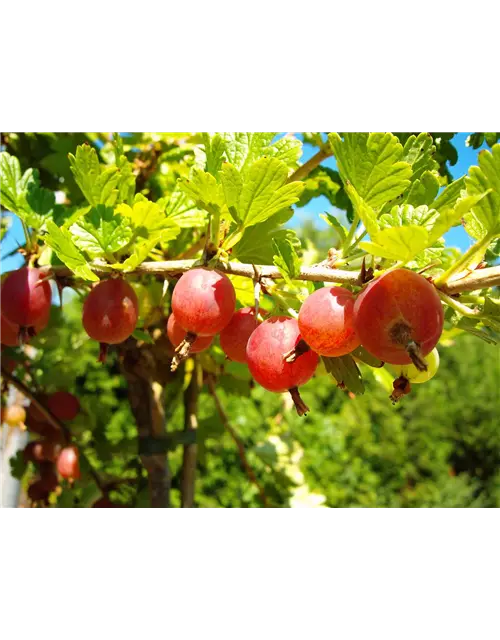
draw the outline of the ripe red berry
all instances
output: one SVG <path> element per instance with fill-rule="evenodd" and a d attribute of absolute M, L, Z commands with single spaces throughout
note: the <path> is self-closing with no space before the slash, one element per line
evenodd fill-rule
<path fill-rule="evenodd" d="M 1 332 L 0 339 L 2 345 L 14 347 L 19 345 L 19 325 L 12 323 L 7 319 L 3 313 L 1 315 Z M 3 298 L 3 291 L 2 296 Z"/>
<path fill-rule="evenodd" d="M 68 446 L 62 449 L 57 459 L 57 472 L 64 478 L 71 480 L 80 478 L 79 455 L 77 448 L 74 446 Z"/>
<path fill-rule="evenodd" d="M 11 323 L 20 327 L 22 334 L 30 335 L 36 331 L 36 325 L 50 314 L 51 296 L 51 288 L 48 280 L 42 280 L 42 273 L 37 268 L 24 267 L 9 274 L 2 285 L 2 313 Z"/>
<path fill-rule="evenodd" d="M 9 321 L 3 313 L 1 315 L 1 333 L 0 340 L 3 345 L 14 347 L 19 345 L 20 341 L 19 337 L 23 334 L 19 325 Z M 40 317 L 35 323 L 32 329 L 31 333 L 37 335 L 47 326 L 50 318 L 50 306 L 42 317 Z M 22 336 L 26 340 L 30 336 Z M 3 295 L 3 289 L 2 291 L 2 297 Z"/>
<path fill-rule="evenodd" d="M 308 409 L 301 399 L 297 387 L 306 383 L 313 375 L 318 363 L 319 357 L 314 351 L 310 350 L 300 355 L 291 363 L 284 360 L 284 354 L 294 348 L 301 339 L 298 323 L 295 319 L 288 317 L 272 317 L 260 324 L 251 335 L 247 345 L 247 362 L 253 378 L 262 386 L 269 391 L 278 392 L 290 391 L 299 415 L 303 415 Z"/>
<path fill-rule="evenodd" d="M 246 349 L 249 338 L 258 325 L 258 321 L 255 316 L 255 309 L 250 307 L 246 307 L 236 311 L 228 325 L 220 332 L 220 344 L 227 357 L 236 362 L 243 363 L 247 362 Z"/>
<path fill-rule="evenodd" d="M 172 310 L 180 326 L 190 333 L 202 336 L 212 336 L 220 332 L 230 321 L 235 309 L 236 297 L 233 285 L 227 276 L 216 271 L 201 268 L 197 268 L 184 273 L 176 285 L 172 297 Z"/>
<path fill-rule="evenodd" d="M 332 357 L 342 356 L 348 354 L 360 344 L 353 322 L 354 297 L 351 292 L 341 287 L 324 287 L 313 292 L 305 301 L 300 310 L 298 321 L 300 332 L 304 341 L 308 344 L 311 349 L 321 355 Z"/>
<path fill-rule="evenodd" d="M 183 341 L 186 337 L 187 333 L 178 323 L 173 313 L 168 317 L 167 328 L 167 332 L 169 340 L 176 349 Z M 213 336 L 198 336 L 191 346 L 190 353 L 198 353 L 208 348 L 211 344 L 213 340 Z"/>
<path fill-rule="evenodd" d="M 131 286 L 122 278 L 103 280 L 93 288 L 85 301 L 83 309 L 83 325 L 85 330 L 90 337 L 98 341 L 101 345 L 100 362 L 105 360 L 107 345 L 120 343 L 127 339 L 135 329 L 138 317 L 138 306 L 137 297 Z"/>
<path fill-rule="evenodd" d="M 71 393 L 63 391 L 59 391 L 50 395 L 47 400 L 47 407 L 52 414 L 61 420 L 65 421 L 73 420 L 78 414 L 80 410 L 80 404 L 77 398 Z"/>
<path fill-rule="evenodd" d="M 354 324 L 362 345 L 373 355 L 383 361 L 393 364 L 409 364 L 413 361 L 419 370 L 426 370 L 426 364 L 421 357 L 430 353 L 437 343 L 442 332 L 444 317 L 441 301 L 433 285 L 422 276 L 405 269 L 397 269 L 388 272 L 370 283 L 357 298 L 354 309 Z"/>
<path fill-rule="evenodd" d="M 32 461 L 37 462 L 46 461 L 55 462 L 57 459 L 61 450 L 61 445 L 55 442 L 47 441 L 31 441 L 26 446 L 24 450 L 24 459 L 27 461 Z"/>

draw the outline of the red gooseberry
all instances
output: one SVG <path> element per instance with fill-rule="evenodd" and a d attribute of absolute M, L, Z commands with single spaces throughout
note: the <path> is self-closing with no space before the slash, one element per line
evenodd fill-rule
<path fill-rule="evenodd" d="M 317 290 L 307 297 L 299 312 L 298 323 L 301 335 L 303 339 L 311 349 L 321 355 L 332 357 L 338 357 L 348 354 L 360 344 L 353 322 L 354 296 L 348 289 L 336 287 L 325 287 Z"/>
<path fill-rule="evenodd" d="M 2 285 L 2 314 L 12 324 L 19 327 L 19 334 L 22 340 L 31 335 L 35 334 L 38 326 L 46 320 L 45 325 L 48 321 L 48 316 L 50 312 L 51 298 L 51 288 L 49 282 L 43 279 L 43 275 L 39 269 L 28 267 L 22 267 L 21 269 L 9 273 Z M 2 333 L 4 328 L 2 324 Z"/>
<path fill-rule="evenodd" d="M 200 268 L 195 268 L 184 273 L 176 285 L 172 297 L 172 310 L 180 326 L 188 332 L 200 336 L 212 336 L 220 332 L 230 321 L 235 309 L 236 297 L 233 285 L 226 275 L 217 271 Z"/>
<path fill-rule="evenodd" d="M 71 480 L 80 479 L 79 454 L 77 448 L 74 446 L 67 446 L 61 450 L 57 459 L 57 471 L 63 478 Z"/>
<path fill-rule="evenodd" d="M 428 368 L 422 357 L 429 354 L 436 345 L 442 332 L 444 319 L 443 308 L 438 294 L 434 286 L 422 276 L 406 269 L 395 269 L 384 274 L 369 284 L 357 297 L 354 308 L 354 325 L 361 342 L 365 349 L 380 360 L 393 364 L 414 364 L 420 371 Z"/>
<path fill-rule="evenodd" d="M 88 335 L 100 343 L 100 354 L 99 361 L 105 361 L 108 345 L 121 343 L 127 339 L 135 329 L 138 317 L 138 305 L 136 293 L 128 283 L 121 278 L 103 280 L 93 288 L 85 301 L 83 309 L 83 326 Z"/>
<path fill-rule="evenodd" d="M 59 419 L 67 421 L 72 420 L 77 416 L 80 410 L 80 404 L 77 398 L 71 393 L 64 391 L 58 391 L 48 396 L 47 403 L 47 407 L 51 413 Z"/>
<path fill-rule="evenodd" d="M 294 348 L 301 339 L 298 323 L 294 318 L 279 316 L 275 316 L 264 321 L 255 330 L 250 337 L 247 344 L 247 361 L 250 372 L 257 383 L 269 391 L 278 392 L 283 392 L 288 390 L 291 394 L 298 414 L 302 415 L 309 410 L 302 400 L 297 388 L 305 383 L 313 376 L 320 357 L 313 351 L 309 350 L 297 357 L 294 362 L 285 362 L 283 355 Z"/>
<path fill-rule="evenodd" d="M 251 335 L 258 325 L 258 321 L 255 315 L 255 309 L 250 307 L 245 307 L 236 311 L 228 325 L 220 332 L 220 344 L 227 357 L 234 362 L 245 363 L 247 359 L 246 352 L 247 343 Z"/>
<path fill-rule="evenodd" d="M 176 348 L 185 340 L 187 332 L 182 328 L 176 320 L 175 316 L 172 312 L 168 318 L 167 327 L 167 334 L 170 341 L 175 348 Z M 208 348 L 211 344 L 213 340 L 213 336 L 198 336 L 191 345 L 190 353 L 198 353 Z"/>
<path fill-rule="evenodd" d="M 61 445 L 57 443 L 49 441 L 44 441 L 32 441 L 27 444 L 24 450 L 24 459 L 27 461 L 33 461 L 37 462 L 44 461 L 49 461 L 54 462 L 56 461 L 61 450 Z"/>

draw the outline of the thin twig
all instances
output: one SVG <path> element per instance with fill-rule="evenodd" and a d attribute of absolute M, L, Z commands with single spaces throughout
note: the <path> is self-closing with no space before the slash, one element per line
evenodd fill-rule
<path fill-rule="evenodd" d="M 320 165 L 322 161 L 333 155 L 328 145 L 324 145 L 326 146 L 321 149 L 313 156 L 296 170 L 288 179 L 288 183 L 301 180 L 307 176 L 312 171 Z"/>
<path fill-rule="evenodd" d="M 224 427 L 228 432 L 236 444 L 241 462 L 246 472 L 249 479 L 257 488 L 264 507 L 268 507 L 270 506 L 264 491 L 247 459 L 244 446 L 237 434 L 231 425 L 218 396 L 215 387 L 214 382 L 211 376 L 208 376 L 208 380 L 207 380 L 209 391 L 213 398 L 218 412 Z"/>

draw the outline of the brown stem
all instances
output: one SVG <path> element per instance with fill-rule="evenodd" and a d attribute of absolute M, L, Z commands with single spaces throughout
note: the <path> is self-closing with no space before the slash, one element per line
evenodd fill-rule
<path fill-rule="evenodd" d="M 320 165 L 322 161 L 333 155 L 329 147 L 324 147 L 318 151 L 315 155 L 302 165 L 288 178 L 288 182 L 298 181 L 304 178 L 313 170 Z"/>
<path fill-rule="evenodd" d="M 308 407 L 304 402 L 301 397 L 299 391 L 297 387 L 294 387 L 288 390 L 291 396 L 296 409 L 298 415 L 300 416 L 307 415 L 305 414 L 311 410 Z"/>
<path fill-rule="evenodd" d="M 183 461 L 181 477 L 181 505 L 184 509 L 193 507 L 194 501 L 197 452 L 197 443 L 193 442 L 184 446 L 183 453 Z M 192 373 L 190 382 L 184 393 L 184 431 L 188 432 L 197 430 L 198 422 L 197 418 L 199 389 L 198 366 L 195 361 L 195 367 Z"/>
<path fill-rule="evenodd" d="M 298 357 L 311 350 L 308 344 L 302 339 L 300 339 L 296 346 L 292 349 L 283 355 L 283 360 L 288 363 L 292 363 L 296 361 Z"/>
<path fill-rule="evenodd" d="M 170 488 L 171 480 L 167 452 L 142 451 L 141 442 L 148 442 L 151 438 L 162 438 L 165 434 L 165 421 L 163 395 L 164 387 L 155 381 L 156 364 L 151 350 L 138 348 L 136 341 L 129 340 L 120 347 L 123 357 L 121 361 L 122 370 L 127 381 L 129 402 L 138 427 L 139 446 L 141 461 L 148 474 L 148 478 L 151 506 L 155 508 L 165 508 L 170 506 Z"/>
<path fill-rule="evenodd" d="M 466 277 L 438 288 L 446 293 L 451 294 L 482 289 L 500 285 L 500 266 L 475 270 Z M 337 269 L 332 269 L 326 266 L 301 267 L 300 272 L 295 279 L 300 280 L 318 282 L 329 282 L 361 286 L 360 272 Z M 134 270 L 127 273 L 127 275 L 153 274 L 162 275 L 176 275 L 184 273 L 194 267 L 197 260 L 177 260 L 175 261 L 161 261 L 143 262 Z M 238 275 L 254 279 L 256 265 L 260 269 L 261 277 L 277 280 L 284 278 L 276 267 L 269 265 L 258 265 L 230 262 L 226 264 L 220 263 L 216 268 L 229 274 Z M 57 275 L 73 276 L 73 272 L 65 266 L 60 265 L 41 268 Z M 103 263 L 94 263 L 89 265 L 93 272 L 104 275 L 112 272 L 112 267 Z"/>
<path fill-rule="evenodd" d="M 249 479 L 258 489 L 259 495 L 264 507 L 268 507 L 270 506 L 264 491 L 247 459 L 244 446 L 239 437 L 231 425 L 218 396 L 216 391 L 214 382 L 212 377 L 208 375 L 207 382 L 209 391 L 213 398 L 219 415 L 224 427 L 229 433 L 236 445 L 243 468 L 244 468 Z"/>
<path fill-rule="evenodd" d="M 420 371 L 428 371 L 428 366 L 422 355 L 420 347 L 417 343 L 412 341 L 407 344 L 406 350 L 412 361 L 415 367 Z"/>
<path fill-rule="evenodd" d="M 171 367 L 171 371 L 175 372 L 182 361 L 186 360 L 189 356 L 191 351 L 191 346 L 197 340 L 197 335 L 193 333 L 188 332 L 182 342 L 178 346 L 175 350 L 175 354 L 172 360 Z"/>

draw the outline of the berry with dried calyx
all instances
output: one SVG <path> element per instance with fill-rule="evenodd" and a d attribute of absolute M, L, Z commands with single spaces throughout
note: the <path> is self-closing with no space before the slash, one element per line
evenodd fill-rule
<path fill-rule="evenodd" d="M 179 324 L 176 320 L 173 312 L 169 317 L 167 323 L 167 334 L 170 341 L 176 349 L 186 338 L 187 333 Z M 211 344 L 213 340 L 213 336 L 197 336 L 191 345 L 190 352 L 193 353 L 198 353 L 208 348 Z"/>

